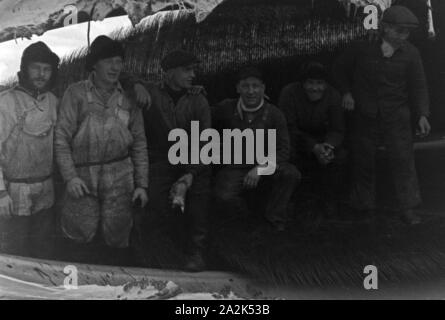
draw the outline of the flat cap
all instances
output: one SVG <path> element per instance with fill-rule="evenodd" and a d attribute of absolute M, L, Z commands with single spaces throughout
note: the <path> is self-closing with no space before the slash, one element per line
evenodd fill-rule
<path fill-rule="evenodd" d="M 162 59 L 161 64 L 162 69 L 165 71 L 176 68 L 181 67 L 187 66 L 192 64 L 199 63 L 200 61 L 195 55 L 189 52 L 182 50 L 176 50 L 171 52 L 170 52 Z"/>
<path fill-rule="evenodd" d="M 409 28 L 415 28 L 419 26 L 419 21 L 417 17 L 407 8 L 404 6 L 396 5 L 391 7 L 384 11 L 382 21 L 383 22 Z"/>
<path fill-rule="evenodd" d="M 238 72 L 237 77 L 238 82 L 250 78 L 256 78 L 263 82 L 264 82 L 264 80 L 263 73 L 257 68 L 252 66 L 248 66 L 243 68 Z"/>

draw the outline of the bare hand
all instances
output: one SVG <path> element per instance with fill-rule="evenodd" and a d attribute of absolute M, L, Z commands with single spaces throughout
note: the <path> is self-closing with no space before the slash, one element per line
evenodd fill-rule
<path fill-rule="evenodd" d="M 425 116 L 421 116 L 419 120 L 418 127 L 419 125 L 419 134 L 421 138 L 423 138 L 429 135 L 431 130 L 431 128 L 430 124 L 428 120 Z"/>
<path fill-rule="evenodd" d="M 83 197 L 89 194 L 90 192 L 88 188 L 82 179 L 81 179 L 77 177 L 72 179 L 67 183 L 67 191 L 73 198 L 78 199 Z"/>
<path fill-rule="evenodd" d="M 329 164 L 332 159 L 333 154 L 332 150 L 333 151 L 329 145 L 324 143 L 319 143 L 321 144 L 316 144 L 313 149 L 313 152 L 317 159 L 320 164 L 325 165 Z"/>
<path fill-rule="evenodd" d="M 257 187 L 261 177 L 262 176 L 258 175 L 258 169 L 259 168 L 255 167 L 248 172 L 244 179 L 244 181 L 243 183 L 245 188 L 249 189 L 253 189 Z"/>
<path fill-rule="evenodd" d="M 141 208 L 143 208 L 147 205 L 148 201 L 148 196 L 146 190 L 143 188 L 136 188 L 133 194 L 133 196 L 132 200 L 134 203 L 139 199 L 141 204 Z"/>
<path fill-rule="evenodd" d="M 0 217 L 8 217 L 12 215 L 13 213 L 14 208 L 13 206 L 13 202 L 9 195 L 5 195 L 4 197 L 0 198 Z"/>
<path fill-rule="evenodd" d="M 195 85 L 197 86 L 193 86 L 187 91 L 192 95 L 198 95 L 200 94 L 207 95 L 207 93 L 204 87 L 199 85 Z"/>
<path fill-rule="evenodd" d="M 146 107 L 150 107 L 152 103 L 151 95 L 149 93 L 143 85 L 139 83 L 136 83 L 134 86 L 134 90 L 136 97 L 136 102 L 141 106 Z"/>
<path fill-rule="evenodd" d="M 343 95 L 342 106 L 345 110 L 352 111 L 355 109 L 355 101 L 351 93 L 347 93 Z"/>

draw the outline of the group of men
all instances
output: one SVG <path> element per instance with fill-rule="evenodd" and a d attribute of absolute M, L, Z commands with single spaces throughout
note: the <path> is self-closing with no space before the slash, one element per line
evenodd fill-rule
<path fill-rule="evenodd" d="M 360 43 L 340 57 L 334 67 L 334 81 L 341 93 L 328 84 L 329 73 L 323 65 L 315 62 L 308 63 L 303 70 L 300 82 L 292 83 L 283 89 L 276 107 L 265 96 L 265 79 L 258 69 L 249 67 L 239 71 L 236 86 L 240 98 L 226 100 L 210 108 L 203 89 L 192 85 L 198 60 L 193 54 L 181 50 L 170 52 L 160 61 L 165 80 L 155 84 L 136 79 L 120 80 L 125 56 L 121 43 L 104 36 L 97 37 L 89 49 L 86 62 L 89 79 L 70 85 L 60 101 L 50 92 L 57 80 L 59 58 L 42 42 L 32 44 L 23 53 L 18 86 L 1 93 L 0 100 L 0 228 L 4 232 L 14 230 L 28 236 L 29 244 L 15 242 L 9 245 L 28 249 L 34 246 L 37 255 L 45 250 L 39 246 L 52 231 L 54 218 L 54 158 L 65 184 L 65 190 L 58 215 L 60 229 L 64 237 L 77 244 L 88 243 L 99 237 L 109 248 L 124 249 L 130 247 L 130 235 L 135 226 L 134 207 L 146 207 L 143 227 L 151 228 L 144 242 L 159 241 L 154 230 L 176 230 L 168 227 L 180 216 L 186 217 L 187 225 L 177 226 L 187 231 L 185 270 L 196 271 L 205 269 L 205 253 L 212 196 L 225 214 L 238 216 L 249 215 L 249 210 L 243 193 L 264 187 L 260 198 L 265 199 L 264 216 L 274 230 L 285 230 L 289 206 L 301 177 L 299 170 L 318 181 L 327 212 L 333 212 L 339 201 L 338 190 L 346 157 L 345 144 L 345 112 L 354 110 L 351 205 L 360 212 L 372 213 L 375 208 L 375 155 L 380 136 L 384 137 L 402 217 L 412 225 L 420 222 L 413 210 L 420 202 L 414 162 L 410 107 L 415 108 L 421 135 L 427 135 L 430 130 L 428 119 L 428 93 L 421 60 L 418 51 L 406 41 L 410 30 L 418 24 L 417 18 L 406 8 L 394 5 L 384 13 L 380 42 Z M 173 143 L 168 138 L 170 130 L 180 128 L 190 132 L 192 121 L 199 121 L 201 131 L 208 128 L 249 130 L 276 129 L 276 171 L 270 176 L 260 176 L 259 171 L 260 163 L 222 165 L 213 178 L 211 167 L 202 164 L 174 165 L 169 162 L 168 153 Z M 8 247 L 8 239 L 1 239 L 3 247 Z"/>

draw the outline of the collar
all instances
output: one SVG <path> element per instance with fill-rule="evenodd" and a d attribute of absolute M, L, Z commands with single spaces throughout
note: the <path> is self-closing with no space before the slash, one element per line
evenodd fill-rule
<path fill-rule="evenodd" d="M 13 88 L 14 90 L 22 92 L 26 94 L 34 99 L 38 101 L 42 101 L 46 96 L 46 93 L 49 91 L 41 92 L 37 91 L 39 90 L 30 90 L 19 84 L 20 85 L 17 85 Z"/>
<path fill-rule="evenodd" d="M 174 90 L 170 88 L 165 80 L 163 80 L 159 82 L 159 88 L 164 91 L 167 91 L 168 87 L 169 88 L 172 90 Z M 185 92 L 187 95 L 189 91 L 187 90 L 185 90 Z"/>
<path fill-rule="evenodd" d="M 405 41 L 403 41 L 401 45 L 396 49 L 394 49 L 392 45 L 382 37 L 381 36 L 379 43 L 378 41 L 379 46 L 379 50 L 382 54 L 383 56 L 383 46 L 386 46 L 387 48 L 391 48 L 393 51 L 391 56 L 388 57 L 392 57 L 397 51 L 405 51 L 407 47 L 407 42 Z"/>
<path fill-rule="evenodd" d="M 97 89 L 96 85 L 94 83 L 95 72 L 93 70 L 88 77 L 87 82 L 87 86 L 88 90 L 92 91 L 93 89 Z M 118 81 L 113 89 L 118 91 L 121 93 L 125 92 L 124 91 L 120 82 Z"/>
<path fill-rule="evenodd" d="M 45 109 L 41 106 L 40 106 L 38 102 L 40 102 L 44 100 L 47 96 L 47 92 L 41 93 L 40 94 L 37 90 L 33 95 L 33 92 L 20 85 L 18 85 L 14 87 L 13 90 L 25 93 L 27 95 L 31 98 L 33 99 L 34 106 L 39 110 L 42 111 Z"/>
<path fill-rule="evenodd" d="M 259 106 L 253 109 L 248 109 L 245 105 L 241 98 L 239 98 L 237 105 L 237 110 L 239 115 L 242 120 L 244 120 L 243 112 L 255 113 L 256 112 L 262 109 L 265 103 L 265 101 L 264 97 L 259 105 Z"/>

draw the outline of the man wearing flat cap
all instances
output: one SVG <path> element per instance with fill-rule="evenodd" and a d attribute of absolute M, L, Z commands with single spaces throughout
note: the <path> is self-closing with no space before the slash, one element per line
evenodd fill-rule
<path fill-rule="evenodd" d="M 431 129 L 428 121 L 429 111 L 429 95 L 421 57 L 417 49 L 407 41 L 411 30 L 418 26 L 418 20 L 410 10 L 402 6 L 392 6 L 384 12 L 380 27 L 381 36 L 378 42 L 360 42 L 355 44 L 340 56 L 334 67 L 333 74 L 339 89 L 343 95 L 343 107 L 347 110 L 354 111 L 353 155 L 352 153 L 353 171 L 351 197 L 351 205 L 362 213 L 373 215 L 376 208 L 375 197 L 375 165 L 376 151 L 382 139 L 386 149 L 399 211 L 402 219 L 411 225 L 420 223 L 420 217 L 415 214 L 414 210 L 421 202 L 414 160 L 413 143 L 413 135 L 411 124 L 412 117 L 418 128 L 419 135 L 424 136 L 428 135 Z"/>
<path fill-rule="evenodd" d="M 161 60 L 161 66 L 164 73 L 164 80 L 159 83 L 147 83 L 146 87 L 151 98 L 151 105 L 143 109 L 143 113 L 150 164 L 149 174 L 150 178 L 149 198 L 150 200 L 143 233 L 151 239 L 142 241 L 148 245 L 154 241 L 160 242 L 164 239 L 178 247 L 186 254 L 184 263 L 181 267 L 189 271 L 199 271 L 205 269 L 204 253 L 207 234 L 207 222 L 208 202 L 210 186 L 210 168 L 202 164 L 174 165 L 169 162 L 168 155 L 170 147 L 175 143 L 169 140 L 169 132 L 176 129 L 183 129 L 190 135 L 192 121 L 198 121 L 200 130 L 210 128 L 211 123 L 209 106 L 205 96 L 193 89 L 193 82 L 197 65 L 199 61 L 194 54 L 181 50 L 177 50 L 169 53 Z M 166 267 L 161 263 L 158 267 Z"/>
<path fill-rule="evenodd" d="M 66 185 L 66 191 L 61 214 L 61 225 L 64 236 L 78 244 L 91 243 L 97 234 L 107 246 L 115 249 L 116 254 L 126 256 L 125 250 L 118 250 L 128 248 L 133 222 L 133 207 L 135 202 L 143 206 L 147 203 L 148 173 L 148 159 L 145 134 L 141 111 L 128 97 L 118 80 L 123 68 L 124 50 L 120 43 L 105 36 L 100 36 L 92 43 L 86 59 L 86 69 L 90 74 L 87 80 L 73 84 L 65 91 L 61 104 L 56 129 L 55 145 L 56 159 Z"/>
<path fill-rule="evenodd" d="M 244 219 L 250 215 L 246 194 L 253 194 L 258 198 L 266 199 L 265 205 L 264 216 L 271 229 L 280 232 L 285 230 L 288 217 L 288 204 L 296 186 L 300 179 L 300 174 L 294 165 L 289 163 L 290 148 L 288 131 L 285 116 L 277 107 L 265 100 L 265 85 L 261 71 L 254 67 L 245 67 L 238 73 L 237 91 L 240 95 L 238 99 L 226 99 L 212 109 L 212 118 L 214 127 L 220 130 L 228 129 L 251 130 L 276 130 L 276 142 L 274 146 L 265 141 L 263 148 L 269 152 L 271 148 L 275 148 L 276 156 L 276 170 L 270 175 L 260 175 L 261 164 L 257 158 L 253 163 L 247 161 L 247 153 L 244 151 L 242 164 L 232 160 L 232 164 L 223 165 L 216 177 L 214 193 L 216 199 L 224 210 L 227 217 Z M 259 143 L 255 136 L 255 146 Z"/>
<path fill-rule="evenodd" d="M 54 241 L 54 214 L 51 209 L 54 203 L 53 164 L 53 136 L 57 113 L 58 99 L 51 91 L 57 80 L 59 58 L 43 41 L 32 44 L 24 50 L 18 75 L 19 81 L 18 85 L 0 94 L 0 238 L 0 251 L 18 255 L 29 255 L 42 258 L 51 258 Z"/>

